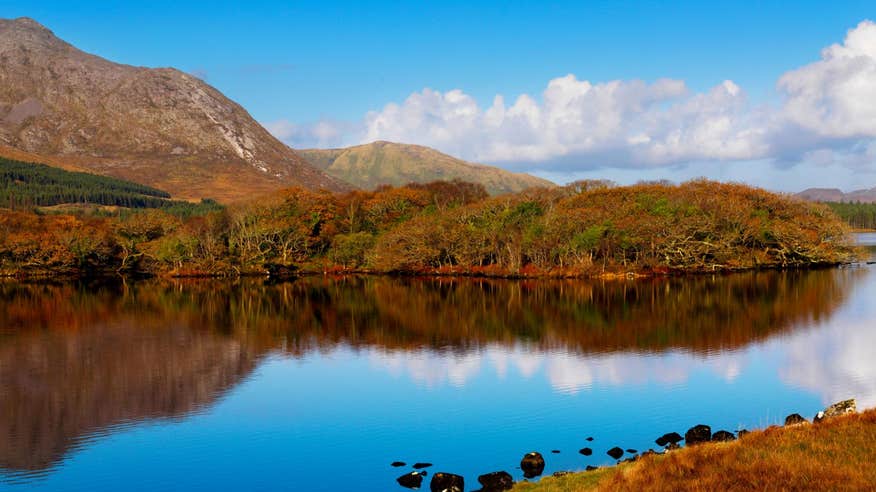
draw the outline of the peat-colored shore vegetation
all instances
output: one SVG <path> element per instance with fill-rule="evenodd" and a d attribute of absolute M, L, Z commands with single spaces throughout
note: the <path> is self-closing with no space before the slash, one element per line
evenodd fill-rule
<path fill-rule="evenodd" d="M 547 477 L 536 483 L 520 483 L 512 490 L 520 492 L 640 491 L 781 490 L 785 491 L 840 490 L 856 491 L 871 490 L 876 482 L 876 469 L 872 465 L 876 455 L 876 409 L 861 413 L 834 418 L 821 423 L 780 428 L 776 427 L 750 433 L 733 442 L 712 443 L 689 447 L 662 455 L 645 456 L 633 463 L 559 477 Z"/>
<path fill-rule="evenodd" d="M 848 236 L 849 228 L 828 206 L 810 203 L 739 184 L 696 180 L 681 184 L 649 183 L 621 187 L 600 181 L 577 182 L 564 187 L 535 189 L 490 198 L 483 186 L 459 181 L 439 182 L 339 193 L 290 189 L 244 204 L 221 208 L 195 216 L 175 215 L 156 207 L 107 217 L 82 215 L 44 214 L 7 209 L 0 212 L 0 273 L 7 275 L 90 274 L 109 272 L 187 276 L 192 275 L 288 274 L 294 271 L 576 277 L 802 267 L 838 264 L 854 260 L 857 253 Z"/>

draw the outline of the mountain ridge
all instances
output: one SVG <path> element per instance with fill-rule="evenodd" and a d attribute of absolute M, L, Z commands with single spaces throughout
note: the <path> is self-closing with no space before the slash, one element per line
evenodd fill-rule
<path fill-rule="evenodd" d="M 515 192 L 534 187 L 552 187 L 556 185 L 550 181 L 523 173 L 516 173 L 492 166 L 465 161 L 425 146 L 384 141 L 376 141 L 370 143 L 336 149 L 299 149 L 298 153 L 312 165 L 335 177 L 365 189 L 373 189 L 381 185 L 401 186 L 413 182 L 424 183 L 429 181 L 458 179 L 481 184 L 492 194 Z"/>
<path fill-rule="evenodd" d="M 244 108 L 198 78 L 172 68 L 147 68 L 115 63 L 85 52 L 58 38 L 47 28 L 30 18 L 0 19 L 0 156 L 8 147 L 51 162 L 65 162 L 76 168 L 161 188 L 179 197 L 236 200 L 290 186 L 341 191 L 352 187 L 313 167 L 254 120 Z"/>
<path fill-rule="evenodd" d="M 852 191 L 847 193 L 837 188 L 809 188 L 794 195 L 800 198 L 809 201 L 824 202 L 846 202 L 851 203 L 855 202 L 868 203 L 876 203 L 876 187 L 868 189 L 861 189 Z"/>

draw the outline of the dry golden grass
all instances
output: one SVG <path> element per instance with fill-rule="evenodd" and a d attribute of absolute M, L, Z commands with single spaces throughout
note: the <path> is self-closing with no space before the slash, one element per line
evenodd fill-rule
<path fill-rule="evenodd" d="M 860 414 L 838 418 L 816 425 L 807 425 L 790 428 L 772 428 L 750 434 L 735 442 L 710 444 L 684 449 L 670 454 L 644 458 L 635 463 L 598 472 L 583 473 L 556 478 L 550 477 L 533 484 L 520 484 L 513 490 L 531 492 L 580 491 L 584 490 L 687 491 L 755 490 L 798 491 L 824 490 L 839 491 L 876 490 L 876 409 Z"/>

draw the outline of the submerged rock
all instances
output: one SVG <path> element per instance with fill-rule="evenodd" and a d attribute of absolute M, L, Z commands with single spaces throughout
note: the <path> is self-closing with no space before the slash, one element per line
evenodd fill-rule
<path fill-rule="evenodd" d="M 541 454 L 537 452 L 530 452 L 523 457 L 520 463 L 520 467 L 526 478 L 533 478 L 541 475 L 545 467 L 545 462 Z"/>
<path fill-rule="evenodd" d="M 504 471 L 498 471 L 478 476 L 478 481 L 482 486 L 482 492 L 497 492 L 511 490 L 514 484 L 514 480 L 510 474 Z"/>
<path fill-rule="evenodd" d="M 685 435 L 685 440 L 687 445 L 693 445 L 704 442 L 707 442 L 711 440 L 711 429 L 708 425 L 700 424 L 689 429 Z"/>
<path fill-rule="evenodd" d="M 411 472 L 397 478 L 397 482 L 403 487 L 411 489 L 417 489 L 421 487 L 423 479 L 423 477 L 420 473 L 416 472 Z"/>
<path fill-rule="evenodd" d="M 406 465 L 406 463 L 404 462 L 399 461 L 395 461 L 391 463 L 392 468 L 393 467 L 401 467 Z"/>
<path fill-rule="evenodd" d="M 449 473 L 439 472 L 434 474 L 430 483 L 430 492 L 464 492 L 464 478 L 461 476 Z"/>
<path fill-rule="evenodd" d="M 732 441 L 736 439 L 735 435 L 725 430 L 721 430 L 713 434 L 711 438 L 712 441 Z"/>
<path fill-rule="evenodd" d="M 591 456 L 593 451 L 592 450 L 591 448 L 586 447 L 579 450 L 579 453 L 585 456 Z"/>
<path fill-rule="evenodd" d="M 607 454 L 614 459 L 619 459 L 623 456 L 624 452 L 624 450 L 619 447 L 614 447 L 607 451 Z"/>
<path fill-rule="evenodd" d="M 817 414 L 814 420 L 816 423 L 826 419 L 848 414 L 852 414 L 857 412 L 855 399 L 849 399 L 834 404 Z"/>
<path fill-rule="evenodd" d="M 794 413 L 786 417 L 784 425 L 787 426 L 798 425 L 803 424 L 807 424 L 810 422 L 798 413 Z"/>
<path fill-rule="evenodd" d="M 663 435 L 655 440 L 655 443 L 659 446 L 664 447 L 670 444 L 676 444 L 684 439 L 681 435 L 676 432 L 672 432 Z"/>
<path fill-rule="evenodd" d="M 432 463 L 422 462 L 418 462 L 413 465 L 414 470 L 415 469 L 421 469 L 433 466 L 433 464 Z"/>

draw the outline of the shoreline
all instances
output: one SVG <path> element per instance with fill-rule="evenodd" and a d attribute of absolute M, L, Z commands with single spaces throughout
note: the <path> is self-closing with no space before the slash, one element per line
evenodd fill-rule
<path fill-rule="evenodd" d="M 292 280 L 301 277 L 326 276 L 377 276 L 403 278 L 474 278 L 512 280 L 589 280 L 612 281 L 694 277 L 706 275 L 730 275 L 736 273 L 775 271 L 804 271 L 859 266 L 872 263 L 862 260 L 847 262 L 818 262 L 803 264 L 777 264 L 746 267 L 723 267 L 710 269 L 696 268 L 667 268 L 607 271 L 594 273 L 564 270 L 546 271 L 507 272 L 487 269 L 474 270 L 443 268 L 403 271 L 381 271 L 366 269 L 349 269 L 333 267 L 320 269 L 287 267 L 288 273 L 274 275 L 265 270 L 259 271 L 200 272 L 195 270 L 183 273 L 175 272 L 120 272 L 111 270 L 87 272 L 49 269 L 40 271 L 0 270 L 0 279 L 25 280 L 57 279 L 62 280 L 121 278 L 134 280 L 158 278 L 163 279 L 220 279 L 261 278 L 274 281 Z"/>

